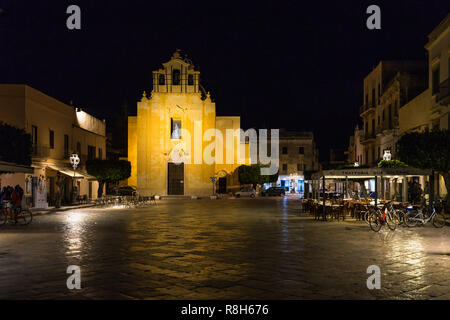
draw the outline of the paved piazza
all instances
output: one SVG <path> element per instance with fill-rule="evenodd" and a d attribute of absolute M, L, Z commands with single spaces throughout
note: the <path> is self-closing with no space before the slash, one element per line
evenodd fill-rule
<path fill-rule="evenodd" d="M 436 229 L 430 225 L 414 229 L 398 228 L 394 233 L 384 229 L 379 233 L 372 232 L 366 224 L 358 222 L 318 222 L 301 214 L 299 199 L 287 198 L 209 200 L 161 201 L 147 208 L 127 209 L 81 209 L 36 217 L 32 224 L 26 227 L 7 226 L 0 229 L 0 299 L 6 299 L 75 299 L 331 299 L 450 299 L 450 228 Z M 78 265 L 81 269 L 81 290 L 68 290 L 66 285 L 68 265 Z M 381 290 L 369 290 L 365 284 L 369 275 L 365 272 L 370 264 L 381 267 Z"/>

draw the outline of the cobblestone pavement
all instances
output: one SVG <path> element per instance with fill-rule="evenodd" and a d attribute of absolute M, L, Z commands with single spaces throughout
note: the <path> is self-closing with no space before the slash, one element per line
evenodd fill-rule
<path fill-rule="evenodd" d="M 263 198 L 251 199 L 163 201 L 148 208 L 126 209 L 103 209 L 89 208 L 36 217 L 32 224 L 25 227 L 8 226 L 0 228 L 0 298 L 19 299 L 208 299 L 450 299 L 450 228 L 436 229 L 430 226 L 413 229 L 399 228 L 394 232 L 382 229 L 380 233 L 371 232 L 365 223 L 351 222 L 318 222 L 300 215 L 298 199 Z M 78 265 L 81 269 L 81 290 L 69 291 L 66 286 L 68 265 Z M 381 269 L 381 290 L 369 290 L 365 284 L 368 276 L 366 272 L 368 265 L 378 265 Z"/>

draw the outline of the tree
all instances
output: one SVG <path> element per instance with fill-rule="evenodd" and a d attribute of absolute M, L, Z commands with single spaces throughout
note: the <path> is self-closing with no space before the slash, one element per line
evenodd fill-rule
<path fill-rule="evenodd" d="M 273 183 L 277 182 L 279 174 L 278 170 L 277 173 L 276 173 L 272 175 L 261 175 L 261 180 L 260 184 L 269 183 Z"/>
<path fill-rule="evenodd" d="M 10 162 L 27 166 L 31 165 L 31 160 L 32 146 L 31 137 L 25 130 L 17 128 L 13 126 L 0 122 L 0 136 L 2 140 L 2 144 L 0 150 L 0 161 Z"/>
<path fill-rule="evenodd" d="M 261 175 L 261 165 L 254 164 L 250 166 L 246 165 L 242 165 L 238 167 L 239 181 L 242 184 L 252 184 L 254 188 L 258 184 L 262 184 L 272 182 L 276 182 L 278 179 L 278 172 L 273 175 Z"/>
<path fill-rule="evenodd" d="M 448 211 L 450 206 L 449 200 L 450 186 L 450 131 L 448 130 L 442 130 L 440 131 L 435 131 L 415 132 L 406 134 L 399 139 L 398 144 L 398 154 L 401 160 L 411 166 L 424 169 L 431 169 L 440 173 L 444 179 L 447 192 L 446 201 Z"/>
<path fill-rule="evenodd" d="M 407 166 L 404 162 L 397 160 L 381 160 L 380 162 L 379 160 L 378 167 L 381 168 L 394 168 L 403 167 L 407 167 Z"/>
<path fill-rule="evenodd" d="M 124 160 L 101 160 L 97 159 L 95 160 L 88 160 L 86 163 L 86 169 L 88 173 L 96 178 L 99 182 L 98 195 L 99 198 L 102 197 L 103 189 L 105 183 L 110 182 L 117 182 L 129 178 L 131 174 L 131 162 Z"/>
<path fill-rule="evenodd" d="M 260 172 L 258 172 L 259 168 L 255 165 L 250 166 L 246 165 L 242 165 L 238 167 L 238 175 L 240 184 L 251 184 L 254 186 L 258 183 L 259 179 Z"/>

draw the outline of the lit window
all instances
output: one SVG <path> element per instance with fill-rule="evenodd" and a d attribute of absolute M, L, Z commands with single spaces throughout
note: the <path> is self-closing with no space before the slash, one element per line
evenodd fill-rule
<path fill-rule="evenodd" d="M 181 139 L 181 120 L 177 120 L 171 119 L 171 139 Z"/>

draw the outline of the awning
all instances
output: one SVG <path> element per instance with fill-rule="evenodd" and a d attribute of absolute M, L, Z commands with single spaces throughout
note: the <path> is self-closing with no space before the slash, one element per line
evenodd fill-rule
<path fill-rule="evenodd" d="M 30 174 L 34 173 L 34 168 L 29 166 L 21 165 L 13 163 L 0 161 L 0 173 L 32 173 Z"/>
<path fill-rule="evenodd" d="M 69 168 L 67 167 L 52 164 L 45 166 L 51 169 L 59 172 L 72 178 L 83 179 L 92 180 L 96 180 L 96 178 L 90 175 L 85 172 L 79 170 L 75 170 L 75 172 Z"/>
<path fill-rule="evenodd" d="M 395 177 L 404 176 L 408 177 L 425 176 L 431 175 L 431 170 L 427 170 L 410 167 L 388 168 L 362 168 L 354 167 L 356 168 L 333 170 L 324 170 L 313 174 L 313 179 L 319 179 L 324 176 L 330 179 L 356 179 L 367 178 L 367 179 L 381 176 L 386 177 Z"/>

